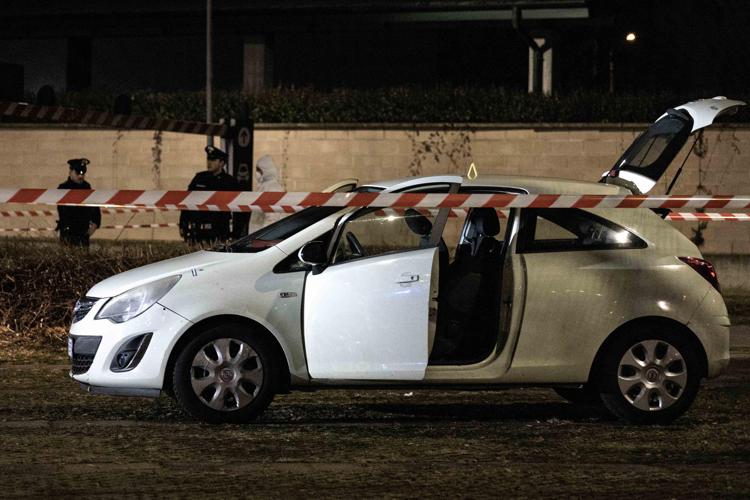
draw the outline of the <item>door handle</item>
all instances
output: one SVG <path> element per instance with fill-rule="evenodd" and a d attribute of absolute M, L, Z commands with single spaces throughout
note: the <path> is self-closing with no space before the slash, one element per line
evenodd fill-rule
<path fill-rule="evenodd" d="M 402 275 L 402 279 L 396 283 L 400 284 L 406 284 L 415 282 L 419 281 L 419 276 L 418 274 L 408 273 L 403 273 Z"/>

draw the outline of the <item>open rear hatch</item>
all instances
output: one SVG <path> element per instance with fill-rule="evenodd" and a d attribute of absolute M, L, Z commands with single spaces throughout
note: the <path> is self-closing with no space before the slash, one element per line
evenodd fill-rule
<path fill-rule="evenodd" d="M 719 115 L 735 111 L 746 103 L 741 101 L 731 100 L 724 97 L 715 97 L 711 99 L 706 99 L 690 102 L 669 110 L 653 123 L 645 132 L 638 136 L 610 170 L 603 175 L 601 182 L 620 185 L 629 189 L 635 194 L 648 193 L 659 180 L 683 147 L 691 134 L 712 124 Z"/>
<path fill-rule="evenodd" d="M 358 178 L 348 178 L 337 182 L 323 189 L 321 192 L 352 192 L 357 188 L 358 184 Z"/>

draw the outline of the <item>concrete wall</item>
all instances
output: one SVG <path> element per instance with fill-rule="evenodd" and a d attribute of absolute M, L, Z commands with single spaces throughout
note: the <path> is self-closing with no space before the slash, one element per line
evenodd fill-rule
<path fill-rule="evenodd" d="M 741 255 L 719 254 L 717 255 L 708 255 L 707 259 L 713 263 L 717 272 L 721 288 L 723 293 L 736 293 L 747 294 L 750 290 L 750 257 L 746 254 Z"/>
<path fill-rule="evenodd" d="M 270 154 L 280 169 L 280 182 L 290 191 L 316 191 L 344 177 L 357 177 L 362 181 L 444 173 L 466 173 L 469 163 L 476 162 L 480 174 L 501 173 L 597 180 L 642 129 L 643 125 L 591 126 L 564 126 L 484 125 L 448 130 L 439 126 L 401 127 L 288 127 L 265 125 L 255 131 L 254 155 Z M 96 189 L 184 189 L 196 171 L 205 168 L 203 149 L 206 138 L 194 135 L 145 131 L 94 130 L 75 127 L 36 127 L 3 125 L 0 130 L 0 187 L 55 187 L 67 177 L 66 159 L 84 156 L 91 160 L 88 179 Z M 707 130 L 673 192 L 677 194 L 750 194 L 750 127 L 727 126 Z M 750 253 L 750 223 L 713 222 L 701 230 L 705 241 L 704 250 L 710 253 Z M 170 229 L 102 231 L 96 237 L 174 239 L 178 231 Z M 173 222 L 178 218 L 173 213 L 105 217 L 105 224 Z M 0 227 L 50 226 L 50 219 L 0 219 Z M 687 147 L 654 192 L 662 194 L 687 151 Z M 697 223 L 677 223 L 688 236 L 700 228 Z"/>

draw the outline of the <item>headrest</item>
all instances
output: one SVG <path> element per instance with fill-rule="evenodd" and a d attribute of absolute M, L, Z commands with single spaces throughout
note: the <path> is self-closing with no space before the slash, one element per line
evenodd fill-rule
<path fill-rule="evenodd" d="M 410 230 L 421 236 L 425 236 L 430 234 L 432 230 L 432 224 L 428 218 L 421 214 L 417 210 L 410 208 L 405 211 L 406 222 Z"/>
<path fill-rule="evenodd" d="M 500 231 L 500 226 L 497 214 L 494 208 L 475 208 L 472 212 L 471 218 L 474 226 L 474 234 L 492 237 L 496 236 Z"/>

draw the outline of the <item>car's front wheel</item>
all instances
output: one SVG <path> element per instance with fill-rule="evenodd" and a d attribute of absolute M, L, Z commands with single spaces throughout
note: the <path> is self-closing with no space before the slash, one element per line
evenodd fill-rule
<path fill-rule="evenodd" d="M 173 386 L 176 399 L 192 417 L 211 423 L 242 423 L 252 420 L 265 410 L 274 397 L 278 378 L 278 367 L 272 347 L 266 337 L 238 324 L 226 324 L 204 331 L 189 343 L 178 356 L 173 373 Z"/>
<path fill-rule="evenodd" d="M 682 415 L 691 405 L 698 391 L 702 374 L 699 353 L 684 333 L 671 330 L 664 330 L 655 325 L 627 332 L 611 344 L 603 359 L 600 382 L 601 398 L 605 406 L 618 417 L 631 423 L 646 424 L 667 424 Z"/>

